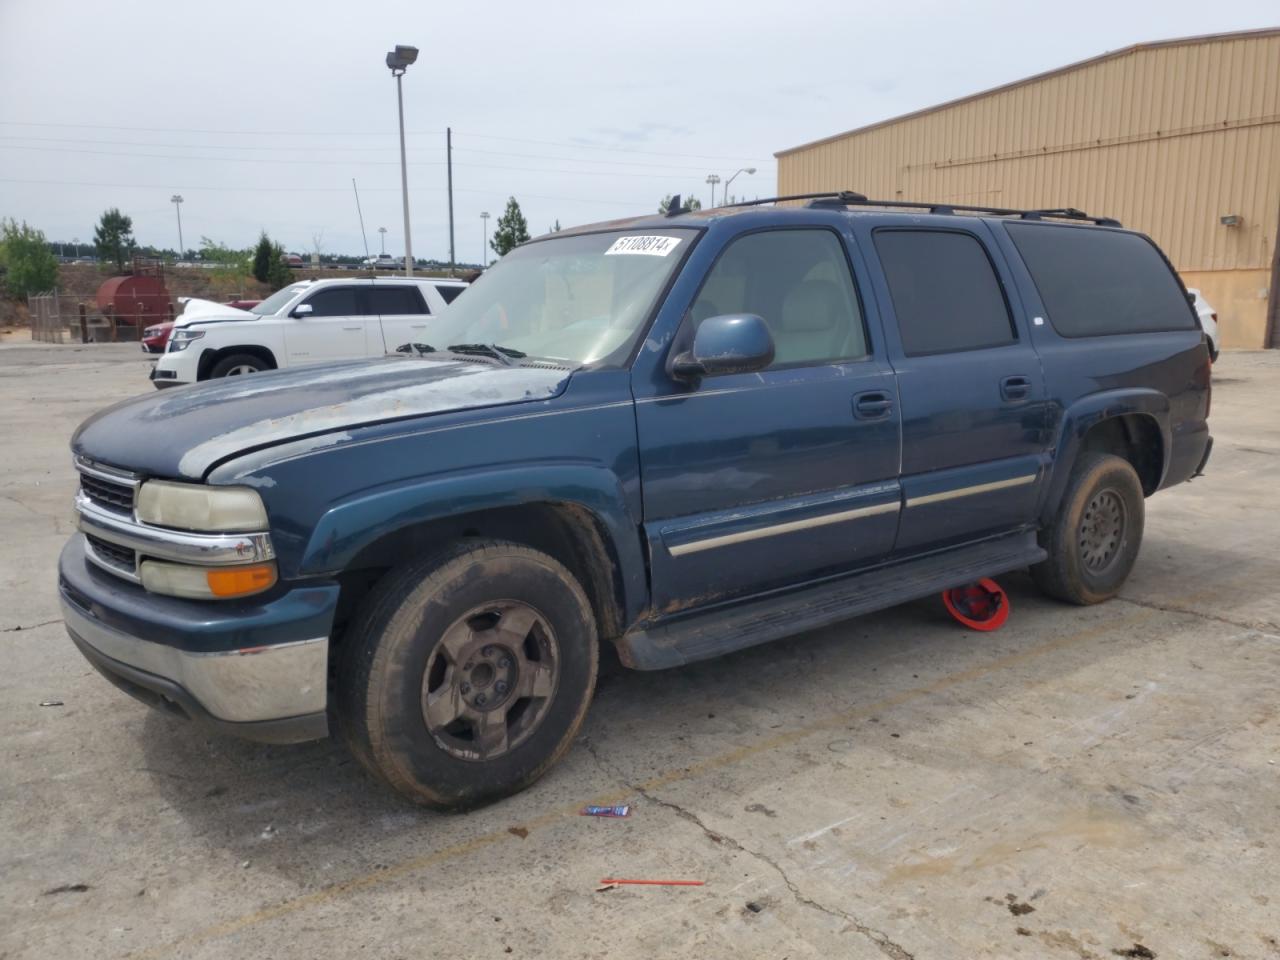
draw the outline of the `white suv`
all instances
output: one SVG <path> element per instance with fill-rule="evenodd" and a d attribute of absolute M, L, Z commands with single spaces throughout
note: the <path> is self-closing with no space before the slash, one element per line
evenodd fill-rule
<path fill-rule="evenodd" d="M 188 300 L 150 377 L 157 388 L 182 385 L 204 380 L 315 363 L 384 355 L 402 344 L 426 341 L 431 320 L 468 287 L 464 280 L 406 278 L 308 280 L 288 285 L 248 311 L 201 300 Z"/>

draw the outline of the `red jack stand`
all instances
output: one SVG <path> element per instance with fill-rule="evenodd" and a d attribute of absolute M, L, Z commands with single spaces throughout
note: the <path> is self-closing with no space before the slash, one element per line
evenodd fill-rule
<path fill-rule="evenodd" d="M 993 579 L 983 578 L 979 582 L 943 591 L 942 598 L 948 612 L 958 621 L 971 629 L 981 631 L 991 631 L 999 629 L 1008 619 L 1010 607 L 1007 595 Z"/>

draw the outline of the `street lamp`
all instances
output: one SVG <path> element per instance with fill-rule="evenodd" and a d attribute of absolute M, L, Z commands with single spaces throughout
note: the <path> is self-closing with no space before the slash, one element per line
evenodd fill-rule
<path fill-rule="evenodd" d="M 728 178 L 725 182 L 723 202 L 727 203 L 728 191 L 729 186 L 732 182 L 739 174 L 744 173 L 753 176 L 756 172 L 756 168 L 752 167 L 749 167 L 740 169 Z"/>
<path fill-rule="evenodd" d="M 378 229 L 379 234 L 381 235 L 380 240 L 381 245 L 380 256 L 385 258 L 386 255 L 385 250 L 385 236 L 388 229 L 381 225 Z"/>
<path fill-rule="evenodd" d="M 80 259 L 79 252 L 79 242 L 78 238 L 73 238 L 73 243 L 75 247 L 75 259 L 78 260 Z"/>
<path fill-rule="evenodd" d="M 711 207 L 715 208 L 715 186 L 720 182 L 721 178 L 715 174 L 709 174 L 705 182 L 711 186 Z"/>
<path fill-rule="evenodd" d="M 487 262 L 488 251 L 487 234 L 487 222 L 490 217 L 489 213 L 486 211 L 480 214 L 482 221 L 482 234 L 483 238 L 482 249 L 481 267 L 483 270 Z"/>
<path fill-rule="evenodd" d="M 400 147 L 404 225 L 405 259 L 405 274 L 412 277 L 413 271 L 413 258 L 411 246 L 409 206 L 407 182 L 407 166 L 405 144 L 402 87 L 401 79 L 408 66 L 416 62 L 418 51 L 417 47 L 397 45 L 392 52 L 387 53 L 385 61 L 397 83 L 397 94 L 399 117 Z"/>
<path fill-rule="evenodd" d="M 184 201 L 183 197 L 179 194 L 175 194 L 171 196 L 171 201 L 175 206 L 175 210 L 177 214 L 177 218 L 179 237 L 178 261 L 180 262 L 183 258 L 185 248 L 183 243 L 180 210 L 180 206 Z"/>

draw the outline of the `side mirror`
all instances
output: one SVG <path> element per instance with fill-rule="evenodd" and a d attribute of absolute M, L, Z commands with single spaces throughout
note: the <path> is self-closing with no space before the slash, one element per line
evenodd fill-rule
<path fill-rule="evenodd" d="M 291 316 L 299 318 L 310 315 L 315 311 L 312 305 L 308 303 L 303 303 L 295 307 L 291 312 Z"/>
<path fill-rule="evenodd" d="M 701 322 L 695 334 L 692 349 L 675 356 L 671 366 L 671 374 L 678 379 L 690 380 L 705 376 L 759 371 L 770 365 L 774 360 L 775 350 L 771 335 L 763 319 L 757 315 L 743 314 L 728 314 L 709 318 Z"/>

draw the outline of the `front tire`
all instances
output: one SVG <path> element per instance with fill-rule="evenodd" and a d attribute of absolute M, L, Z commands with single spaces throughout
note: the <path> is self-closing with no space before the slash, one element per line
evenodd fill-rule
<path fill-rule="evenodd" d="M 260 372 L 269 369 L 268 365 L 259 357 L 248 354 L 235 354 L 223 358 L 216 363 L 210 372 L 210 380 L 224 377 L 245 375 Z"/>
<path fill-rule="evenodd" d="M 1144 525 L 1144 496 L 1140 480 L 1131 464 L 1119 456 L 1089 452 L 1081 455 L 1074 466 L 1058 510 L 1050 526 L 1040 532 L 1040 543 L 1049 557 L 1031 568 L 1032 577 L 1043 592 L 1060 600 L 1080 605 L 1098 604 L 1116 596 L 1131 571 L 1139 553 Z"/>
<path fill-rule="evenodd" d="M 376 776 L 413 802 L 440 809 L 468 809 L 517 792 L 532 784 L 565 753 L 582 724 L 594 690 L 599 654 L 595 620 L 584 590 L 566 568 L 548 555 L 516 543 L 464 541 L 431 559 L 392 572 L 373 590 L 350 629 L 339 677 L 339 723 L 355 755 Z"/>

